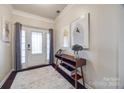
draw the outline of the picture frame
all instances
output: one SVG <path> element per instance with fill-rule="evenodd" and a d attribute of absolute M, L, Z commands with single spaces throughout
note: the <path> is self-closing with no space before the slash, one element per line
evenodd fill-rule
<path fill-rule="evenodd" d="M 3 18 L 1 19 L 2 23 L 1 21 L 1 26 L 2 30 L 1 28 L 2 32 L 2 36 L 0 37 L 2 37 L 2 41 L 6 43 L 10 43 L 10 34 L 11 36 L 10 27 L 10 22 L 6 20 Z"/>
<path fill-rule="evenodd" d="M 87 13 L 83 15 L 79 18 L 78 18 L 72 22 L 70 26 L 71 36 L 71 47 L 76 44 L 80 45 L 86 50 L 90 48 L 90 13 Z"/>
<path fill-rule="evenodd" d="M 63 35 L 63 47 L 66 48 L 70 48 L 70 27 L 71 26 L 67 25 L 62 29 L 63 31 L 62 30 L 63 34 L 62 32 Z"/>

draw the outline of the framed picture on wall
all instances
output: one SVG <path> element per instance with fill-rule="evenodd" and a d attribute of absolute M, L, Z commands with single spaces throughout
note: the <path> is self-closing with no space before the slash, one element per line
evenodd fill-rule
<path fill-rule="evenodd" d="M 66 48 L 70 48 L 70 30 L 69 25 L 68 25 L 64 27 L 63 30 L 63 47 Z"/>
<path fill-rule="evenodd" d="M 3 18 L 2 19 L 2 41 L 6 43 L 10 43 L 10 22 L 8 21 Z"/>
<path fill-rule="evenodd" d="M 89 49 L 89 36 L 90 24 L 89 20 L 90 22 L 90 14 L 88 13 L 86 14 L 85 14 L 71 23 L 71 46 L 76 45 L 74 44 L 78 44 L 82 46 L 83 46 L 84 49 Z"/>

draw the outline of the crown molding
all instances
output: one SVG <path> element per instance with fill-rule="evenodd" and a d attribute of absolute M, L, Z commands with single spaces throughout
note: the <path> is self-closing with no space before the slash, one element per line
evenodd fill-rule
<path fill-rule="evenodd" d="M 36 15 L 29 13 L 18 10 L 14 9 L 12 11 L 13 16 L 14 15 L 20 16 L 33 19 L 45 22 L 50 23 L 54 23 L 54 20 L 52 19 L 47 18 Z"/>
<path fill-rule="evenodd" d="M 61 13 L 56 17 L 55 21 L 56 21 L 61 18 L 65 16 L 64 15 L 75 5 L 72 4 L 70 4 L 66 6 L 62 11 L 63 12 L 59 12 Z"/>

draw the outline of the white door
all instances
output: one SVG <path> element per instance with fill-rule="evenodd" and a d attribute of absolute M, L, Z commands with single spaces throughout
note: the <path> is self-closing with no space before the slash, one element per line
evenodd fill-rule
<path fill-rule="evenodd" d="M 25 63 L 23 60 L 22 63 L 22 67 L 25 68 L 39 65 L 48 64 L 47 57 L 47 37 L 48 31 L 46 30 L 39 29 L 33 28 L 23 27 L 22 30 L 23 33 L 25 33 L 25 45 L 22 46 L 25 46 Z M 23 52 L 24 50 L 22 50 L 22 54 L 23 54 L 22 58 L 24 61 L 24 56 Z"/>

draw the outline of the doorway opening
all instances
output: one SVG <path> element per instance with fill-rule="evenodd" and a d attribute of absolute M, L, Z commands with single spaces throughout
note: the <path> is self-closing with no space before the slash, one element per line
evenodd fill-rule
<path fill-rule="evenodd" d="M 45 64 L 49 64 L 49 56 L 50 40 L 49 31 L 47 30 L 34 28 L 28 27 L 22 27 L 21 36 L 21 59 L 22 69 L 34 66 L 44 65 Z"/>

